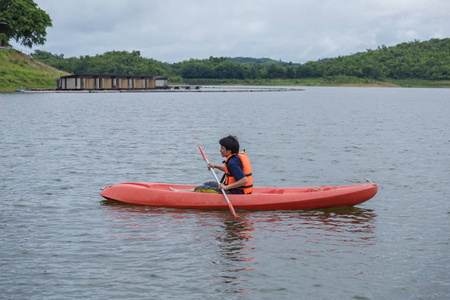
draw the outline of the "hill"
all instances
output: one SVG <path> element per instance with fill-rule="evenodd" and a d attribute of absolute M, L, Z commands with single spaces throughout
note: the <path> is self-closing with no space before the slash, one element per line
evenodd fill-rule
<path fill-rule="evenodd" d="M 433 39 L 424 42 L 416 41 L 405 43 L 390 47 L 381 46 L 377 49 L 351 55 L 312 61 L 300 65 L 288 64 L 272 64 L 265 66 L 254 59 L 235 59 L 210 57 L 209 59 L 185 61 L 171 65 L 174 71 L 185 79 L 235 79 L 244 80 L 267 79 L 297 79 L 314 78 L 331 79 L 346 82 L 363 79 L 388 81 L 395 80 L 410 80 L 446 81 L 450 80 L 450 38 L 444 39 Z"/>
<path fill-rule="evenodd" d="M 33 58 L 15 50 L 8 50 L 0 49 L 0 92 L 10 92 L 19 89 L 48 88 L 56 88 L 56 78 L 67 75 L 68 73 L 61 71 L 40 62 Z"/>
<path fill-rule="evenodd" d="M 249 65 L 256 64 L 261 64 L 267 67 L 269 67 L 274 64 L 278 66 L 283 65 L 297 66 L 301 64 L 299 64 L 290 62 L 289 63 L 281 61 L 274 60 L 269 58 L 261 58 L 241 57 L 237 57 L 229 58 L 231 57 L 227 57 L 225 58 L 233 62 L 238 63 Z"/>
<path fill-rule="evenodd" d="M 318 77 L 337 76 L 341 75 L 348 76 L 354 76 L 360 78 L 383 79 L 412 79 L 435 80 L 450 80 L 450 38 L 444 39 L 433 39 L 424 42 L 416 41 L 405 43 L 390 47 L 380 46 L 375 50 L 368 50 L 365 52 L 352 55 L 339 57 L 316 62 L 309 62 L 297 68 L 297 76 L 302 77 Z"/>

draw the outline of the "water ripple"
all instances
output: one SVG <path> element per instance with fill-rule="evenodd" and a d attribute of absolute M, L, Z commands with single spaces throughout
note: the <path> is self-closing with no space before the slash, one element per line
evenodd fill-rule
<path fill-rule="evenodd" d="M 445 299 L 449 290 L 449 233 L 448 183 L 450 149 L 449 90 L 440 89 L 309 88 L 304 92 L 280 93 L 245 93 L 189 94 L 185 93 L 131 94 L 0 94 L 0 254 L 0 288 L 5 299 L 62 299 L 85 298 L 110 299 L 235 299 L 245 297 L 260 299 L 329 299 L 331 294 L 337 299 Z M 194 141 L 198 139 L 211 161 L 220 163 L 218 140 L 229 133 L 238 135 L 252 162 L 255 184 L 259 186 L 313 186 L 357 183 L 368 177 L 380 185 L 376 198 L 354 208 L 283 212 L 239 211 L 240 218 L 235 220 L 228 210 L 220 211 L 185 210 L 131 206 L 102 201 L 98 192 L 107 185 L 129 181 L 167 182 L 193 184 L 211 180 Z M 248 114 L 226 114 L 226 107 L 237 107 Z"/>

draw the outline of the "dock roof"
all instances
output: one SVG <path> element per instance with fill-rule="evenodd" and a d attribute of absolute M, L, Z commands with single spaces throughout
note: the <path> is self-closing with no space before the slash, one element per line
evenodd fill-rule
<path fill-rule="evenodd" d="M 167 77 L 151 75 L 140 75 L 120 74 L 110 74 L 90 73 L 82 73 L 78 74 L 74 74 L 60 77 L 63 78 L 120 78 L 139 79 L 167 79 Z"/>

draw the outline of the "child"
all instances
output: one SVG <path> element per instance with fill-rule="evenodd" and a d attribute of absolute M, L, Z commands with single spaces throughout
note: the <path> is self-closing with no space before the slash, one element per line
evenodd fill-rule
<path fill-rule="evenodd" d="M 208 164 L 208 168 L 218 169 L 226 173 L 222 179 L 222 183 L 218 184 L 217 182 L 207 182 L 197 187 L 185 190 L 180 190 L 169 188 L 173 191 L 178 192 L 200 192 L 219 193 L 222 189 L 229 194 L 250 194 L 253 190 L 253 184 L 251 166 L 250 162 L 247 156 L 244 152 L 239 152 L 239 143 L 236 137 L 231 135 L 221 139 L 219 143 L 221 146 L 220 150 L 221 156 L 226 158 L 223 165 L 218 165 L 210 163 Z"/>

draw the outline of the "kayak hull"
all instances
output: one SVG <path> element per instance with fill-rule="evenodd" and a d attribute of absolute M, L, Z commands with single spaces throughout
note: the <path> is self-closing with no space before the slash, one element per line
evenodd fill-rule
<path fill-rule="evenodd" d="M 235 209 L 256 210 L 286 210 L 313 209 L 335 207 L 347 207 L 356 205 L 364 202 L 370 199 L 376 195 L 378 188 L 377 184 L 364 184 L 362 185 L 293 188 L 271 187 L 255 187 L 253 193 L 248 195 L 238 195 L 228 194 L 227 196 Z M 201 209 L 228 209 L 228 205 L 223 194 L 184 192 L 175 192 L 168 189 L 171 187 L 178 189 L 187 189 L 195 187 L 191 185 L 181 185 L 158 183 L 150 183 L 130 182 L 112 185 L 107 187 L 100 192 L 101 196 L 108 200 L 113 200 L 131 204 L 160 207 L 186 208 Z"/>

